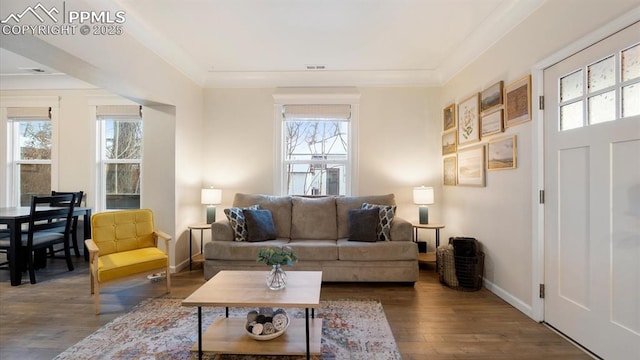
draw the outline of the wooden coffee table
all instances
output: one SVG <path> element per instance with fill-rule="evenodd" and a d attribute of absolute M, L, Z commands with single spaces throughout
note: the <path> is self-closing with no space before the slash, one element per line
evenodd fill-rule
<path fill-rule="evenodd" d="M 267 271 L 221 271 L 199 288 L 182 302 L 183 306 L 198 306 L 198 341 L 191 350 L 197 352 L 201 360 L 203 353 L 230 354 L 295 355 L 306 355 L 308 360 L 312 354 L 319 355 L 322 329 L 322 320 L 309 315 L 309 311 L 319 307 L 322 276 L 322 271 L 287 271 L 287 285 L 284 289 L 275 291 L 268 288 L 266 284 Z M 228 318 L 228 307 L 244 307 L 305 308 L 305 319 L 295 319 L 290 316 L 290 325 L 284 334 L 272 340 L 262 341 L 254 340 L 246 334 L 244 327 L 246 320 L 245 316 L 238 318 Z M 203 335 L 202 330 L 202 307 L 226 307 L 226 317 L 216 319 Z"/>

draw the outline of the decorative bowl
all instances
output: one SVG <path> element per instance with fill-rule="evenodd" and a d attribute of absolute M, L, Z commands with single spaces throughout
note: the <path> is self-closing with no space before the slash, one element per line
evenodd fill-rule
<path fill-rule="evenodd" d="M 247 335 L 256 340 L 262 341 L 275 339 L 284 333 L 290 324 L 290 320 L 284 309 L 279 309 L 275 310 L 267 308 L 260 308 L 258 311 L 254 310 L 249 312 L 244 327 Z"/>

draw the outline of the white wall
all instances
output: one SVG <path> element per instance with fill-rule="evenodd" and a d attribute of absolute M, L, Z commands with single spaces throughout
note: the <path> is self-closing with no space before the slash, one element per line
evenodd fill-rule
<path fill-rule="evenodd" d="M 439 187 L 442 170 L 439 155 L 440 148 L 439 93 L 437 89 L 399 87 L 395 88 L 357 88 L 361 95 L 358 131 L 358 193 L 362 195 L 394 193 L 399 206 L 398 215 L 410 220 L 416 220 L 418 209 L 412 202 L 412 188 L 421 184 Z M 204 185 L 211 185 L 223 189 L 223 204 L 218 207 L 218 217 L 222 215 L 223 208 L 230 206 L 236 192 L 272 194 L 274 190 L 275 152 L 275 142 L 273 107 L 273 88 L 256 89 L 207 89 L 204 96 L 205 110 L 204 132 L 208 138 L 203 163 Z M 440 204 L 436 203 L 430 211 L 434 220 L 439 218 Z"/>
<path fill-rule="evenodd" d="M 534 206 L 533 180 L 536 173 L 532 167 L 533 139 L 533 121 L 507 129 L 504 135 L 516 134 L 518 143 L 518 169 L 487 172 L 487 186 L 483 188 L 461 187 L 444 187 L 444 217 L 447 227 L 444 232 L 445 236 L 474 236 L 483 243 L 486 255 L 485 264 L 485 277 L 490 288 L 519 309 L 530 315 L 533 299 L 538 295 L 533 290 L 537 285 L 532 283 L 532 210 Z M 530 73 L 533 65 L 623 14 L 638 5 L 637 0 L 600 1 L 596 0 L 565 0 L 546 2 L 533 14 L 443 86 L 441 107 L 457 102 L 501 80 L 508 84 Z"/>

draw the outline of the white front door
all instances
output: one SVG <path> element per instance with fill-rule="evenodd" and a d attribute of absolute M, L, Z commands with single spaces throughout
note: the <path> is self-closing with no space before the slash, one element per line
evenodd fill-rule
<path fill-rule="evenodd" d="M 640 359 L 640 44 L 640 22 L 631 26 L 544 70 L 545 123 L 545 321 L 603 359 Z"/>

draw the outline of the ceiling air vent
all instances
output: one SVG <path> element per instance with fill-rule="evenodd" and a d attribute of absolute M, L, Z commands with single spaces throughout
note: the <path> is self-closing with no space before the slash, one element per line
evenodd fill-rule
<path fill-rule="evenodd" d="M 36 73 L 38 74 L 47 72 L 43 69 L 39 68 L 19 67 L 19 69 L 30 73 Z"/>
<path fill-rule="evenodd" d="M 306 70 L 326 70 L 326 66 L 325 65 L 321 65 L 315 64 L 317 65 L 306 65 Z"/>

